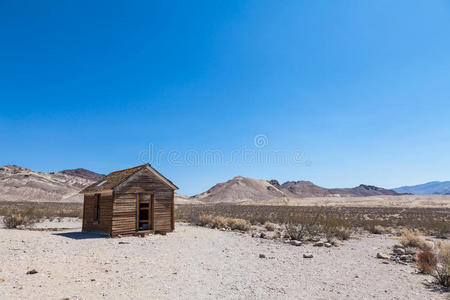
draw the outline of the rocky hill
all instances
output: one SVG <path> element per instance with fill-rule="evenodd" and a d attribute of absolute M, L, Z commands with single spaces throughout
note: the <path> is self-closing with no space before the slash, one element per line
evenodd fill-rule
<path fill-rule="evenodd" d="M 84 169 L 66 170 L 59 172 L 36 172 L 30 169 L 14 165 L 7 165 L 0 168 L 0 201 L 35 201 L 82 202 L 82 196 L 78 194 L 81 189 L 93 183 L 96 179 L 104 176 Z"/>
<path fill-rule="evenodd" d="M 286 197 L 286 194 L 270 183 L 264 180 L 262 180 L 238 176 L 226 182 L 217 184 L 205 192 L 192 197 L 191 200 L 198 201 L 205 203 L 218 203 L 222 202 L 227 203 L 231 202 L 236 203 L 248 201 L 255 201 L 268 200 L 281 197 Z"/>
<path fill-rule="evenodd" d="M 238 176 L 226 182 L 217 184 L 207 191 L 184 200 L 184 203 L 191 201 L 206 203 L 247 203 L 256 202 L 261 203 L 261 201 L 277 199 L 289 199 L 319 197 L 360 197 L 386 195 L 396 196 L 401 194 L 394 191 L 374 186 L 366 185 L 362 185 L 352 188 L 339 188 L 329 189 L 318 186 L 309 181 L 288 181 L 282 184 L 275 180 L 266 181 Z"/>

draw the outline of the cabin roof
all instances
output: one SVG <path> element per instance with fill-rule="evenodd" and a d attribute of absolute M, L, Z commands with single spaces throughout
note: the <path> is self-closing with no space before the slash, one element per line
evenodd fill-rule
<path fill-rule="evenodd" d="M 142 169 L 146 168 L 153 173 L 169 186 L 173 189 L 179 189 L 172 182 L 156 170 L 152 168 L 150 164 L 146 164 L 138 166 L 112 172 L 79 192 L 82 194 L 91 193 L 97 193 L 112 190 L 120 184 L 124 182 L 134 174 Z"/>

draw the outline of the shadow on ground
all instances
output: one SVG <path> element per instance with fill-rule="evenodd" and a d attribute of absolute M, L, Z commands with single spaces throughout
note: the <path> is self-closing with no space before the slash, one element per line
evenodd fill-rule
<path fill-rule="evenodd" d="M 89 239 L 104 238 L 108 236 L 104 233 L 94 232 L 66 232 L 62 233 L 54 233 L 53 235 L 61 236 L 77 240 Z"/>

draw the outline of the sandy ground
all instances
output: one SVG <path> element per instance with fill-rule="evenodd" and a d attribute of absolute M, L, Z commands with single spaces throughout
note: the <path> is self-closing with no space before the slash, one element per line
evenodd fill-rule
<path fill-rule="evenodd" d="M 119 239 L 102 238 L 94 234 L 83 234 L 76 230 L 66 230 L 56 232 L 0 229 L 0 299 L 95 299 L 99 298 L 114 299 L 339 299 L 444 299 L 448 296 L 426 286 L 423 281 L 431 281 L 431 277 L 417 274 L 412 266 L 392 263 L 384 264 L 374 257 L 378 251 L 387 253 L 396 241 L 387 235 L 368 235 L 345 242 L 341 247 L 320 248 L 307 245 L 296 247 L 276 241 L 253 238 L 246 234 L 216 230 L 177 223 L 175 232 L 165 235 L 153 235 L 145 237 L 127 237 Z M 303 258 L 303 254 L 309 252 L 315 256 L 311 259 Z M 25 275 L 31 269 L 37 269 L 37 274 Z M 267 258 L 259 258 L 259 254 L 265 254 Z M 77 222 L 71 221 L 68 226 Z"/>

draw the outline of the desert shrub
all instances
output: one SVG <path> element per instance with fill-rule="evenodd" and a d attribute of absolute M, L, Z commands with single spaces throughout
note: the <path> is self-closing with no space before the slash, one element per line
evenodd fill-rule
<path fill-rule="evenodd" d="M 38 221 L 33 215 L 25 215 L 25 216 L 19 213 L 13 212 L 6 216 L 4 216 L 3 221 L 4 224 L 7 229 L 11 229 L 16 228 L 23 225 L 30 225 Z"/>
<path fill-rule="evenodd" d="M 437 259 L 437 263 L 435 266 L 435 278 L 437 279 L 438 283 L 445 287 L 450 287 L 450 243 L 446 243 L 438 242 L 436 245 Z"/>
<path fill-rule="evenodd" d="M 336 238 L 337 238 L 340 240 L 346 240 L 350 239 L 351 236 L 353 232 L 350 228 L 340 227 L 338 227 L 335 232 L 334 234 Z"/>
<path fill-rule="evenodd" d="M 213 217 L 211 227 L 214 228 L 228 228 L 229 218 L 224 217 L 220 216 Z"/>
<path fill-rule="evenodd" d="M 369 232 L 375 234 L 380 234 L 384 233 L 384 227 L 380 225 L 372 225 L 374 226 L 369 226 Z"/>
<path fill-rule="evenodd" d="M 425 240 L 421 235 L 420 231 L 417 230 L 411 231 L 407 229 L 403 229 L 401 232 L 401 238 L 400 243 L 405 247 L 413 247 L 418 248 L 422 250 L 427 251 L 431 250 L 433 247 L 433 245 Z"/>
<path fill-rule="evenodd" d="M 11 214 L 7 216 L 6 215 L 3 219 L 3 222 L 5 226 L 7 229 L 11 229 L 16 228 L 21 225 L 25 225 L 25 218 L 19 214 Z"/>
<path fill-rule="evenodd" d="M 275 229 L 275 225 L 273 223 L 269 222 L 265 222 L 264 225 L 265 229 L 268 231 L 274 231 Z"/>
<path fill-rule="evenodd" d="M 210 215 L 201 215 L 197 218 L 197 222 L 195 222 L 196 225 L 203 226 L 211 226 L 212 224 L 213 217 Z"/>
<path fill-rule="evenodd" d="M 429 251 L 421 251 L 417 256 L 417 262 L 419 270 L 425 273 L 433 275 L 437 262 L 437 258 L 436 256 L 433 252 Z"/>
<path fill-rule="evenodd" d="M 249 221 L 242 219 L 229 219 L 228 224 L 229 224 L 229 228 L 233 230 L 238 230 L 247 231 L 251 229 L 251 225 Z"/>

